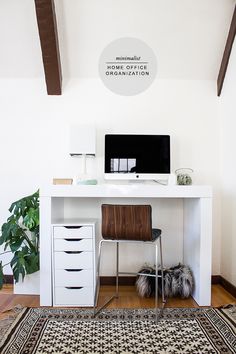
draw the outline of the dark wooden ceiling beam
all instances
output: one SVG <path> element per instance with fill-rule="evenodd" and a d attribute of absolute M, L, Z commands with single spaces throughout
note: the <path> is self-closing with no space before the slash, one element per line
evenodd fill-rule
<path fill-rule="evenodd" d="M 35 4 L 38 27 L 41 46 L 44 69 L 47 91 L 48 95 L 61 95 L 62 91 L 62 80 L 61 67 L 57 28 L 54 0 L 35 0 Z"/>
<path fill-rule="evenodd" d="M 217 95 L 220 96 L 222 89 L 228 65 L 231 52 L 234 41 L 235 36 L 236 32 L 236 7 L 235 5 L 234 13 L 232 19 L 228 36 L 224 52 L 221 64 L 217 81 Z"/>

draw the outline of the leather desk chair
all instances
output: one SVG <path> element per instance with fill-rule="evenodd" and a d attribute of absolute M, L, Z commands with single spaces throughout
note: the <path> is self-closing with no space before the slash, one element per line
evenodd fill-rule
<path fill-rule="evenodd" d="M 97 281 L 95 294 L 94 309 L 94 316 L 110 302 L 110 301 L 119 296 L 119 275 L 121 274 L 138 275 L 136 274 L 155 277 L 155 298 L 156 320 L 158 319 L 158 277 L 162 278 L 161 279 L 162 310 L 163 309 L 165 301 L 164 294 L 163 262 L 162 252 L 161 229 L 152 229 L 152 210 L 150 205 L 116 205 L 102 204 L 102 239 L 99 244 L 99 248 L 97 272 Z M 155 248 L 155 274 L 148 274 L 124 272 L 119 271 L 119 243 L 135 243 L 152 244 Z M 116 292 L 108 301 L 99 308 L 95 307 L 96 306 L 100 285 L 100 267 L 102 246 L 104 242 L 115 243 L 116 245 Z M 158 242 L 159 240 L 160 252 L 160 257 L 161 275 L 158 275 Z M 160 314 L 163 314 L 161 309 Z"/>

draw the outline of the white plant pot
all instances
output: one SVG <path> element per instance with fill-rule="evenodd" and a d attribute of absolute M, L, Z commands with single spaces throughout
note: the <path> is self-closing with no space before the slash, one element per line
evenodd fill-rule
<path fill-rule="evenodd" d="M 14 283 L 14 294 L 18 294 L 35 295 L 39 295 L 40 293 L 40 271 L 39 271 L 32 274 L 28 275 L 25 276 L 24 281 L 20 280 L 16 283 Z"/>

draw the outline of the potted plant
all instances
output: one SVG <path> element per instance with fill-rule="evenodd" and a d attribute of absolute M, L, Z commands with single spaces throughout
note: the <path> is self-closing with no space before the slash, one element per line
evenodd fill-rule
<path fill-rule="evenodd" d="M 4 280 L 3 268 L 8 264 L 10 264 L 13 272 L 13 276 L 16 284 L 22 281 L 29 275 L 38 271 L 39 269 L 39 190 L 37 192 L 29 196 L 23 198 L 15 202 L 10 206 L 9 210 L 11 214 L 1 228 L 0 245 L 4 245 L 4 252 L 0 254 L 1 255 L 7 253 L 12 253 L 13 256 L 10 262 L 4 265 L 0 260 L 0 289 L 2 288 Z M 35 293 L 31 291 L 28 293 Z"/>

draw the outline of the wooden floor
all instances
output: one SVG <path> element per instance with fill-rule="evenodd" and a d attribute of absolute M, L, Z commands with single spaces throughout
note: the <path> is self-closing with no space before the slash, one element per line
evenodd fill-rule
<path fill-rule="evenodd" d="M 110 303 L 108 307 L 113 308 L 143 308 L 154 307 L 154 298 L 140 298 L 135 291 L 135 287 L 131 286 L 120 286 L 120 295 L 119 299 L 115 299 Z M 0 292 L 0 313 L 11 309 L 15 306 L 19 304 L 23 306 L 32 307 L 39 307 L 39 296 L 25 295 L 14 295 L 12 285 L 5 285 Z M 212 306 L 215 307 L 231 303 L 236 303 L 236 299 L 232 296 L 225 290 L 219 285 L 212 285 Z M 175 298 L 170 298 L 167 302 L 166 307 L 198 307 L 195 301 L 191 298 L 187 299 Z M 111 295 L 115 287 L 111 286 L 102 286 L 100 292 L 99 303 L 102 303 L 108 299 Z"/>

